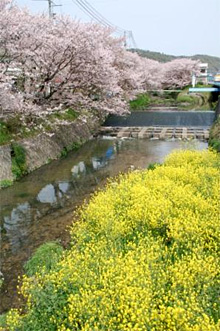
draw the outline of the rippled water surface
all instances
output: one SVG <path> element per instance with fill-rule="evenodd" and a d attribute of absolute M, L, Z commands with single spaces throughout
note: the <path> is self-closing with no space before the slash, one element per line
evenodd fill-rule
<path fill-rule="evenodd" d="M 89 199 L 89 195 L 96 189 L 104 184 L 107 178 L 135 168 L 146 168 L 151 163 L 163 161 L 165 156 L 175 149 L 193 147 L 199 149 L 207 148 L 207 143 L 202 142 L 184 143 L 179 141 L 119 140 L 99 139 L 88 142 L 78 152 L 72 152 L 64 159 L 59 160 L 47 165 L 27 176 L 9 188 L 0 191 L 1 262 L 0 269 L 5 279 L 1 295 L 1 312 L 19 304 L 16 293 L 17 275 L 23 272 L 22 266 L 38 246 L 47 241 L 58 240 L 66 247 L 69 240 L 67 226 L 72 223 L 74 209 L 84 201 Z"/>

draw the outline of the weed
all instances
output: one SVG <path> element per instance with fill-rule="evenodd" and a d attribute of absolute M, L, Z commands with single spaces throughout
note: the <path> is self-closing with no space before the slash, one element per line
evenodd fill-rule
<path fill-rule="evenodd" d="M 66 147 L 64 147 L 60 154 L 61 159 L 62 158 L 65 158 L 67 156 L 68 152 Z"/>
<path fill-rule="evenodd" d="M 75 120 L 79 115 L 79 113 L 78 113 L 74 110 L 71 108 L 66 109 L 65 111 L 55 112 L 47 117 L 52 121 L 54 121 L 54 119 L 64 120 L 71 121 Z"/>
<path fill-rule="evenodd" d="M 69 152 L 73 150 L 77 151 L 80 148 L 83 143 L 83 141 L 79 141 L 81 142 L 74 142 L 71 144 L 63 148 L 63 150 L 61 152 L 60 157 L 63 158 L 67 156 Z"/>
<path fill-rule="evenodd" d="M 130 102 L 130 109 L 133 110 L 139 110 L 144 109 L 148 107 L 150 103 L 150 98 L 148 94 L 141 94 L 139 95 L 138 95 L 136 99 L 131 101 Z"/>
<path fill-rule="evenodd" d="M 28 260 L 24 266 L 25 271 L 28 276 L 32 276 L 36 273 L 42 273 L 42 271 L 47 272 L 51 270 L 54 265 L 58 262 L 63 253 L 63 249 L 61 245 L 59 243 L 55 242 L 49 242 L 40 246 L 36 251 L 32 257 Z M 44 266 L 44 268 L 41 267 Z"/>
<path fill-rule="evenodd" d="M 0 188 L 6 188 L 12 185 L 13 183 L 13 181 L 11 180 L 6 180 L 8 179 L 0 181 Z"/>
<path fill-rule="evenodd" d="M 0 145 L 2 145 L 9 142 L 12 138 L 12 136 L 7 127 L 5 123 L 4 122 L 0 122 Z"/>
<path fill-rule="evenodd" d="M 5 328 L 6 326 L 6 314 L 2 314 L 1 316 L 0 314 L 0 331 L 1 329 L 1 328 Z"/>
<path fill-rule="evenodd" d="M 156 162 L 154 163 L 150 163 L 147 168 L 149 170 L 153 170 L 157 167 L 162 165 L 161 164 Z"/>
<path fill-rule="evenodd" d="M 15 178 L 16 179 L 17 179 L 26 174 L 27 172 L 26 160 L 25 149 L 20 145 L 16 143 L 13 143 L 12 146 L 12 150 L 11 154 L 12 158 L 12 172 Z"/>
<path fill-rule="evenodd" d="M 215 138 L 209 140 L 209 146 L 218 152 L 220 152 L 220 140 L 218 139 L 213 139 Z"/>
<path fill-rule="evenodd" d="M 180 103 L 187 103 L 194 104 L 195 100 L 192 96 L 186 95 L 179 95 L 177 98 L 177 102 Z"/>
<path fill-rule="evenodd" d="M 21 120 L 20 116 L 16 115 L 17 116 L 9 117 L 5 123 L 6 126 L 8 130 L 11 134 L 18 134 L 23 126 L 22 120 Z"/>

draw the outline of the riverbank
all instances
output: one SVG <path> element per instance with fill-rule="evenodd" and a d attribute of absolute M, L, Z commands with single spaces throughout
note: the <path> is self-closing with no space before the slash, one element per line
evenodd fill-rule
<path fill-rule="evenodd" d="M 220 151 L 220 115 L 213 125 L 210 131 L 210 133 L 209 146 L 218 151 L 219 153 Z"/>
<path fill-rule="evenodd" d="M 210 131 L 210 133 L 209 146 L 218 151 L 219 153 L 220 151 L 220 99 L 219 97 L 218 103 L 216 109 L 216 119 Z"/>
<path fill-rule="evenodd" d="M 28 299 L 29 303 L 24 312 L 12 311 L 8 315 L 6 322 L 8 329 L 25 330 L 27 325 L 29 330 L 58 329 L 93 329 L 130 330 L 150 328 L 161 329 L 173 329 L 173 324 L 178 330 L 183 324 L 189 329 L 196 327 L 206 330 L 211 329 L 218 331 L 219 327 L 220 313 L 217 302 L 219 259 L 216 252 L 219 237 L 218 216 L 218 193 L 217 186 L 219 175 L 219 155 L 209 151 L 198 152 L 192 151 L 182 151 L 170 155 L 164 165 L 155 167 L 149 171 L 134 171 L 111 181 L 106 189 L 95 195 L 89 204 L 80 209 L 78 216 L 79 221 L 71 229 L 71 246 L 58 261 L 49 266 L 39 264 L 37 274 L 33 273 L 24 277 L 21 291 Z"/>
<path fill-rule="evenodd" d="M 85 144 L 77 151 L 72 151 L 64 158 L 59 159 L 34 171 L 16 182 L 12 186 L 0 191 L 0 205 L 1 215 L 0 219 L 1 233 L 1 271 L 4 277 L 4 281 L 1 293 L 0 308 L 1 312 L 20 306 L 17 293 L 17 276 L 24 272 L 23 265 L 28 260 L 38 247 L 46 242 L 58 240 L 64 247 L 68 247 L 69 234 L 67 230 L 73 220 L 73 211 L 85 201 L 89 201 L 90 194 L 99 189 L 111 178 L 134 169 L 144 169 L 151 164 L 162 163 L 167 155 L 174 150 L 190 148 L 197 149 L 207 149 L 207 143 L 197 141 L 191 142 L 130 139 L 126 140 L 120 139 L 93 139 Z"/>
<path fill-rule="evenodd" d="M 65 119 L 65 117 L 58 118 L 54 124 L 52 117 L 46 120 L 47 129 L 40 123 L 39 128 L 34 130 L 32 136 L 22 139 L 20 134 L 15 134 L 14 138 L 10 142 L 0 146 L 0 161 L 1 165 L 0 172 L 0 187 L 10 186 L 14 180 L 21 178 L 24 175 L 31 172 L 52 161 L 66 155 L 70 151 L 78 148 L 92 137 L 98 130 L 102 122 L 99 117 L 86 111 L 84 114 L 74 118 Z M 5 132 L 5 128 L 2 123 L 1 128 L 1 132 Z"/>
<path fill-rule="evenodd" d="M 135 111 L 155 109 L 157 110 L 162 109 L 169 109 L 170 111 L 175 110 L 173 111 L 182 110 L 196 110 L 203 111 L 215 109 L 217 103 L 213 101 L 213 98 L 211 92 L 199 93 L 189 93 L 189 86 L 182 89 L 164 90 L 166 91 L 160 90 L 156 91 L 149 91 L 145 93 L 137 95 L 136 99 L 132 100 L 130 103 L 130 107 L 131 111 Z M 199 84 L 195 87 L 206 87 L 203 85 L 199 85 Z"/>

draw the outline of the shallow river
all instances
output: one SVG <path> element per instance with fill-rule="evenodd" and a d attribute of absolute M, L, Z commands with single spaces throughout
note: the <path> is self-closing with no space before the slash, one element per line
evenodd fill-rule
<path fill-rule="evenodd" d="M 9 188 L 0 191 L 0 227 L 1 231 L 0 242 L 1 247 L 0 256 L 0 269 L 5 279 L 1 294 L 0 305 L 0 313 L 6 311 L 11 307 L 19 305 L 16 289 L 18 275 L 22 274 L 24 262 L 29 258 L 37 247 L 46 241 L 59 240 L 64 247 L 68 247 L 69 237 L 67 229 L 72 222 L 74 209 L 84 201 L 89 199 L 89 195 L 104 184 L 107 178 L 132 169 L 145 168 L 151 163 L 163 161 L 165 156 L 175 149 L 180 149 L 192 147 L 199 149 L 207 148 L 207 143 L 203 142 L 186 143 L 178 141 L 140 140 L 120 140 L 99 139 L 88 142 L 78 152 L 71 152 L 66 158 L 55 161 L 30 174 Z"/>

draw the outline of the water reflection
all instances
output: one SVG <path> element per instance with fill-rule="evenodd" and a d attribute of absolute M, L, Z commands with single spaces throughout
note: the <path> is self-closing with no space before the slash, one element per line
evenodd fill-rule
<path fill-rule="evenodd" d="M 44 232 L 44 224 L 39 222 L 43 217 L 72 204 L 77 204 L 85 194 L 93 191 L 97 185 L 108 177 L 131 168 L 145 168 L 149 163 L 162 161 L 165 155 L 167 155 L 172 149 L 182 147 L 181 142 L 152 141 L 130 140 L 100 140 L 87 143 L 79 152 L 71 153 L 66 159 L 58 161 L 39 170 L 28 176 L 13 187 L 0 191 L 0 198 L 2 238 L 3 242 L 8 242 L 10 249 L 13 254 L 17 253 L 21 247 L 30 244 L 32 240 L 38 240 L 32 237 L 35 227 L 41 227 Z M 207 144 L 200 142 L 196 148 L 206 148 Z"/>
<path fill-rule="evenodd" d="M 86 167 L 84 162 L 82 161 L 80 161 L 76 166 L 75 164 L 71 170 L 72 173 L 74 177 L 79 177 L 81 173 L 85 173 L 86 171 Z"/>
<path fill-rule="evenodd" d="M 41 190 L 37 196 L 37 200 L 42 203 L 46 203 L 53 204 L 57 202 L 57 199 L 55 193 L 56 193 L 55 190 L 54 186 L 52 184 L 48 184 L 50 185 L 47 185 Z"/>
<path fill-rule="evenodd" d="M 63 193 L 65 194 L 68 190 L 69 188 L 69 183 L 67 182 L 62 182 L 60 183 L 59 184 L 59 190 Z"/>
<path fill-rule="evenodd" d="M 12 209 L 10 216 L 5 216 L 4 219 L 4 229 L 6 233 L 8 239 L 13 253 L 17 252 L 17 251 L 26 240 L 28 236 L 29 231 L 28 230 L 28 225 L 31 221 L 32 217 L 31 216 L 31 208 L 30 203 L 26 202 L 24 203 L 19 205 L 15 208 Z"/>
<path fill-rule="evenodd" d="M 65 242 L 67 235 L 65 229 L 72 221 L 72 211 L 98 187 L 103 184 L 108 177 L 114 176 L 129 169 L 140 168 L 146 168 L 151 162 L 162 162 L 165 156 L 175 148 L 185 148 L 181 142 L 175 141 L 119 140 L 108 140 L 93 140 L 86 144 L 77 152 L 72 152 L 64 159 L 58 160 L 30 174 L 9 188 L 0 191 L 0 219 L 1 239 L 0 269 L 3 273 L 5 279 L 1 294 L 0 312 L 7 310 L 16 300 L 16 281 L 18 273 L 22 273 L 22 265 L 39 245 L 45 242 L 62 238 Z M 193 147 L 199 149 L 206 148 L 207 144 L 202 142 Z"/>

